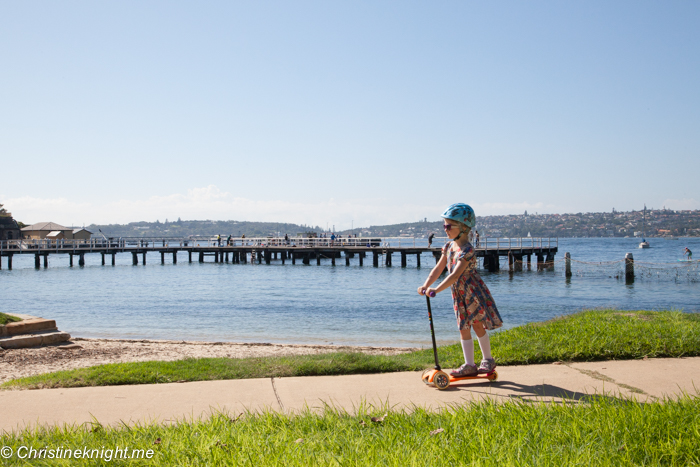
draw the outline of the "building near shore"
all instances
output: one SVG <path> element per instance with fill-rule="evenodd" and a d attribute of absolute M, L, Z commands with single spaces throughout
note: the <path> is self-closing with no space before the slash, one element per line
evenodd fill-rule
<path fill-rule="evenodd" d="M 0 214 L 0 240 L 11 240 L 18 239 L 22 238 L 21 233 L 19 226 L 10 213 L 6 212 Z"/>
<path fill-rule="evenodd" d="M 23 228 L 21 231 L 23 238 L 28 239 L 41 240 L 45 239 L 56 240 L 64 239 L 69 240 L 77 239 L 78 240 L 89 240 L 92 233 L 83 228 L 66 227 L 53 222 L 41 222 Z"/>

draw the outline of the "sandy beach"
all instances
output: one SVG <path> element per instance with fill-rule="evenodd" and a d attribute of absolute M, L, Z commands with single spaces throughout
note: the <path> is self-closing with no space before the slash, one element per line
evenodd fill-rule
<path fill-rule="evenodd" d="M 360 347 L 325 345 L 304 345 L 282 344 L 178 341 L 126 340 L 73 338 L 69 344 L 25 349 L 0 350 L 0 384 L 12 379 L 56 371 L 88 367 L 108 363 L 147 361 L 170 361 L 188 358 L 217 357 L 239 358 L 290 355 L 317 354 L 338 351 L 357 351 L 370 354 L 380 354 L 389 355 L 409 352 L 417 349 L 388 347 Z"/>

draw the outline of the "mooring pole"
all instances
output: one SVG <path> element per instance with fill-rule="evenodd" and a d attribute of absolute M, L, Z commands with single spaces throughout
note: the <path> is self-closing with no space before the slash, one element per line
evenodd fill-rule
<path fill-rule="evenodd" d="M 569 278 L 572 277 L 571 266 L 571 257 L 569 252 L 565 252 L 565 277 Z"/>
<path fill-rule="evenodd" d="M 626 253 L 625 258 L 625 277 L 627 282 L 634 282 L 634 261 L 632 253 Z"/>

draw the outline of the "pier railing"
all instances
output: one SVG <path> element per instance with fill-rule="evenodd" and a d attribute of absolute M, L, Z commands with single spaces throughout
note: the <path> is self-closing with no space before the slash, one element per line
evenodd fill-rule
<path fill-rule="evenodd" d="M 52 250 L 61 251 L 69 250 L 88 251 L 111 249 L 127 250 L 132 249 L 143 249 L 205 247 L 286 247 L 309 248 L 333 248 L 354 247 L 387 248 L 391 247 L 402 248 L 427 248 L 427 239 L 412 237 L 341 237 L 333 240 L 329 238 L 283 237 L 218 238 L 214 237 L 151 237 L 147 238 L 135 237 L 124 238 L 92 238 L 88 240 L 64 239 L 38 239 L 4 240 L 0 241 L 0 253 L 7 252 L 17 253 Z M 558 238 L 524 237 L 513 238 L 481 237 L 478 242 L 473 239 L 472 243 L 478 249 L 511 250 L 533 248 L 558 248 Z M 441 248 L 448 239 L 444 237 L 434 237 L 432 247 Z"/>

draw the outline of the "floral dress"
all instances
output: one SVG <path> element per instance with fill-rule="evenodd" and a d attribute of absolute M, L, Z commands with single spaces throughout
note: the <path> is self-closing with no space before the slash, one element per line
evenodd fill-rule
<path fill-rule="evenodd" d="M 477 258 L 473 247 L 469 242 L 459 251 L 452 251 L 453 242 L 449 242 L 441 249 L 447 260 L 448 271 L 451 273 L 460 259 L 464 258 L 467 263 L 466 269 L 451 287 L 455 314 L 460 330 L 468 328 L 475 321 L 480 322 L 488 331 L 502 326 L 502 320 L 489 290 L 479 275 L 476 270 Z"/>

